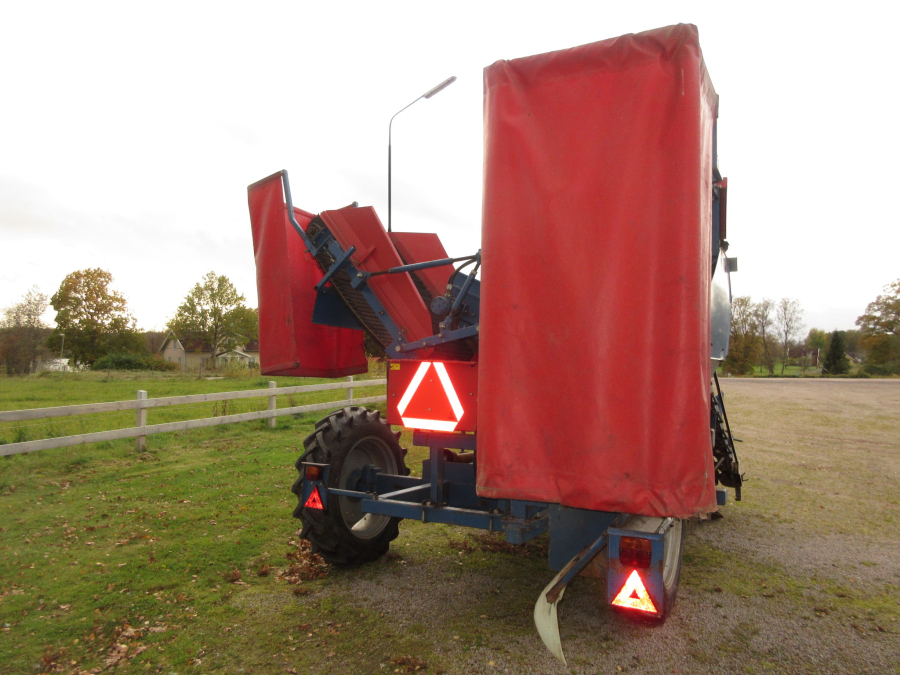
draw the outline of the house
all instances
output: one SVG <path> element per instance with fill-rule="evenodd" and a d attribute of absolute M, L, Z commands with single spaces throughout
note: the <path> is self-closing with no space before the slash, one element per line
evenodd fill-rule
<path fill-rule="evenodd" d="M 803 345 L 795 345 L 788 348 L 788 357 L 789 361 L 797 365 L 805 366 L 814 368 L 819 366 L 820 349 L 816 348 L 809 348 Z"/>
<path fill-rule="evenodd" d="M 214 356 L 218 364 L 240 364 L 246 367 L 256 366 L 259 362 L 259 340 L 250 340 L 245 345 L 213 355 L 212 346 L 199 340 L 181 340 L 170 332 L 160 348 L 159 352 L 166 361 L 179 364 L 183 371 L 200 371 L 214 368 L 212 361 Z"/>

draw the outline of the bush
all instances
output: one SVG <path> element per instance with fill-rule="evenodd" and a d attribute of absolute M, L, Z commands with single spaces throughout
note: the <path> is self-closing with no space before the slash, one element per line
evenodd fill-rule
<path fill-rule="evenodd" d="M 148 356 L 124 353 L 115 353 L 106 355 L 95 361 L 92 367 L 93 370 L 142 370 L 165 371 L 173 371 L 178 369 L 178 365 L 167 361 L 159 355 Z"/>
<path fill-rule="evenodd" d="M 861 370 L 868 375 L 882 376 L 895 375 L 900 375 L 900 361 L 895 361 L 882 364 L 878 364 L 868 363 L 863 366 Z"/>

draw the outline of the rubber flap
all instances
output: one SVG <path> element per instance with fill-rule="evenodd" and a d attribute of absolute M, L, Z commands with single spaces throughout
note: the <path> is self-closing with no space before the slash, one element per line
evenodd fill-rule
<path fill-rule="evenodd" d="M 316 297 L 314 286 L 323 276 L 306 249 L 302 240 L 289 221 L 283 195 L 280 172 L 247 187 L 256 266 L 259 303 L 260 360 L 262 374 L 315 377 L 340 377 L 367 372 L 368 365 L 363 346 L 363 331 L 312 324 L 312 318 Z M 314 215 L 296 208 L 293 213 L 304 230 Z"/>
<path fill-rule="evenodd" d="M 718 100 L 703 62 L 695 26 L 679 25 L 532 57 L 497 62 L 485 70 L 485 157 L 479 371 L 477 484 L 480 496 L 534 500 L 587 509 L 647 515 L 684 517 L 716 509 L 709 425 L 710 349 L 709 295 L 711 248 L 712 135 Z"/>

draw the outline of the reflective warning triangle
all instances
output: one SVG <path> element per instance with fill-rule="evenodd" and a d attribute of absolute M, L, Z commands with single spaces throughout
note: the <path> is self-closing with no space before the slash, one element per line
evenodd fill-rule
<path fill-rule="evenodd" d="M 412 428 L 445 431 L 453 431 L 464 414 L 463 408 L 444 364 L 440 362 L 422 362 L 398 404 L 398 411 L 405 427 Z"/>
<path fill-rule="evenodd" d="M 320 496 L 318 486 L 314 486 L 313 490 L 309 497 L 304 505 L 305 508 L 309 508 L 321 510 L 324 510 L 324 506 Z"/>
<path fill-rule="evenodd" d="M 637 609 L 645 612 L 656 613 L 657 609 L 649 595 L 637 570 L 633 570 L 620 591 L 612 602 L 613 605 L 632 609 Z"/>

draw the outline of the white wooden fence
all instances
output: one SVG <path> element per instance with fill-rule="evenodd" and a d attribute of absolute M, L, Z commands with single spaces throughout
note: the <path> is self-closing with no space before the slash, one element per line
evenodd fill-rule
<path fill-rule="evenodd" d="M 270 380 L 268 389 L 261 389 L 147 399 L 147 391 L 138 391 L 135 400 L 32 409 L 0 412 L 0 422 L 11 422 L 136 409 L 136 423 L 134 427 L 0 445 L 0 457 L 51 448 L 135 437 L 138 450 L 143 450 L 148 435 L 262 419 L 268 419 L 270 429 L 275 427 L 276 417 L 293 414 L 336 409 L 341 405 L 358 405 L 386 401 L 386 395 L 353 398 L 353 388 L 386 385 L 387 379 L 354 381 L 351 376 L 344 382 L 278 388 L 276 382 Z M 146 424 L 148 408 L 233 400 L 268 396 L 268 410 L 151 425 Z M 283 408 L 276 408 L 276 396 L 335 390 L 347 389 L 346 400 L 342 400 Z"/>

